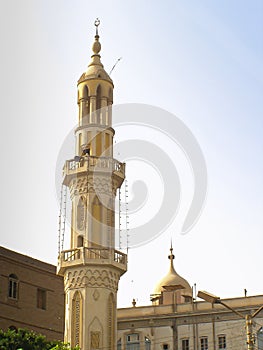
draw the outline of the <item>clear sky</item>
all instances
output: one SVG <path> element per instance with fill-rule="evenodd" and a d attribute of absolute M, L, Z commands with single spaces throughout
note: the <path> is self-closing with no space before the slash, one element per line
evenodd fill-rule
<path fill-rule="evenodd" d="M 119 283 L 119 306 L 129 306 L 134 297 L 140 305 L 148 304 L 155 285 L 167 272 L 170 240 L 173 239 L 176 270 L 191 283 L 222 297 L 242 296 L 245 287 L 249 294 L 263 294 L 263 285 L 261 276 L 262 258 L 263 168 L 262 161 L 263 139 L 262 95 L 263 85 L 263 2 L 254 0 L 190 1 L 98 1 L 36 0 L 28 1 L 1 0 L 1 54 L 0 58 L 1 116 L 0 140 L 2 193 L 1 198 L 1 245 L 56 265 L 57 250 L 58 212 L 55 185 L 55 171 L 58 154 L 66 136 L 77 123 L 76 82 L 89 63 L 94 33 L 94 18 L 99 17 L 101 21 L 100 32 L 102 47 L 102 61 L 108 72 L 118 58 L 122 57 L 111 76 L 115 83 L 114 104 L 143 103 L 160 107 L 179 117 L 195 136 L 204 154 L 208 175 L 208 193 L 205 207 L 199 220 L 188 234 L 181 235 L 176 221 L 156 240 L 129 251 L 129 270 Z M 187 202 L 187 192 L 191 186 L 191 175 L 178 171 L 188 182 L 182 179 L 182 198 Z M 168 154 L 177 152 L 176 146 L 164 142 L 158 145 Z M 131 162 L 127 166 L 128 181 L 131 186 L 134 177 Z M 126 135 L 120 131 L 116 139 L 124 140 Z"/>

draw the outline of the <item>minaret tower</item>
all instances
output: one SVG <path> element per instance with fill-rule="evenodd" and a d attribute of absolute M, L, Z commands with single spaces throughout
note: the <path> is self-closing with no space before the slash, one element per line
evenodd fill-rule
<path fill-rule="evenodd" d="M 73 346 L 78 346 L 83 350 L 105 349 L 110 350 L 116 349 L 116 330 L 117 326 L 116 313 L 116 301 L 119 278 L 127 269 L 127 260 L 125 254 L 115 250 L 115 196 L 125 177 L 125 164 L 114 159 L 112 150 L 114 133 L 112 122 L 113 82 L 104 69 L 100 59 L 101 46 L 98 33 L 99 20 L 95 21 L 96 30 L 95 41 L 92 48 L 93 52 L 87 71 L 83 73 L 78 82 L 78 99 L 79 111 L 78 126 L 75 131 L 76 141 L 76 155 L 74 159 L 66 161 L 63 171 L 63 184 L 69 188 L 72 204 L 70 249 L 62 251 L 59 255 L 58 268 L 58 274 L 64 276 L 65 302 L 65 341 Z"/>

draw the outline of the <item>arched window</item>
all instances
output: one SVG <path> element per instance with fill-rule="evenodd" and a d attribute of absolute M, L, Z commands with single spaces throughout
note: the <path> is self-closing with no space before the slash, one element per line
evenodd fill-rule
<path fill-rule="evenodd" d="M 145 337 L 145 342 L 144 340 L 145 344 L 145 350 L 151 350 L 151 340 L 147 337 Z"/>
<path fill-rule="evenodd" d="M 74 295 L 72 302 L 72 344 L 74 347 L 77 346 L 81 346 L 81 337 L 82 317 L 82 298 L 80 292 L 76 291 Z"/>
<path fill-rule="evenodd" d="M 90 105 L 89 97 L 89 93 L 88 86 L 85 86 L 83 90 L 83 117 L 86 118 L 89 113 Z M 87 121 L 88 123 L 88 120 Z"/>
<path fill-rule="evenodd" d="M 83 247 L 84 245 L 84 237 L 81 235 L 80 234 L 77 238 L 77 247 Z"/>
<path fill-rule="evenodd" d="M 16 275 L 15 274 L 11 274 L 9 275 L 8 288 L 8 297 L 12 299 L 18 299 L 18 279 Z"/>
<path fill-rule="evenodd" d="M 89 92 L 87 84 L 83 89 L 83 99 L 87 100 L 89 97 Z"/>

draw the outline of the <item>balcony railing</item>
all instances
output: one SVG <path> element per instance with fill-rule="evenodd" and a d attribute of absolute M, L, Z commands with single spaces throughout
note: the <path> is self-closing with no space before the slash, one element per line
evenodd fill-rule
<path fill-rule="evenodd" d="M 100 248 L 81 247 L 76 249 L 66 250 L 61 252 L 59 258 L 59 269 L 63 269 L 67 267 L 72 265 L 85 264 L 97 264 L 95 263 L 112 264 L 118 266 L 123 270 L 126 269 L 127 261 L 127 256 L 123 253 L 114 249 Z"/>
<path fill-rule="evenodd" d="M 112 158 L 104 157 L 87 156 L 83 157 L 79 157 L 76 159 L 66 161 L 63 171 L 64 175 L 68 175 L 75 174 L 79 172 L 94 171 L 94 172 L 98 171 L 103 172 L 119 172 L 124 178 L 125 174 L 125 163 L 122 163 Z"/>

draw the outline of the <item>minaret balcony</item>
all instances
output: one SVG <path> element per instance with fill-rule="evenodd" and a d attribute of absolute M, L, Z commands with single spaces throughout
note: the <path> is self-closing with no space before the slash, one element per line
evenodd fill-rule
<path fill-rule="evenodd" d="M 125 176 L 125 163 L 120 162 L 115 159 L 107 157 L 85 156 L 83 157 L 75 157 L 75 159 L 67 160 L 64 166 L 63 171 L 63 175 L 64 177 L 63 184 L 68 186 L 73 177 L 80 176 L 84 174 L 96 172 L 99 173 L 108 173 L 117 177 L 122 181 L 124 180 Z"/>
<path fill-rule="evenodd" d="M 66 269 L 73 267 L 87 265 L 87 266 L 96 265 L 101 265 L 105 266 L 114 267 L 120 271 L 122 275 L 127 269 L 127 255 L 117 250 L 108 248 L 86 247 L 79 247 L 74 249 L 66 250 L 61 252 L 58 258 L 57 274 L 64 275 Z"/>

